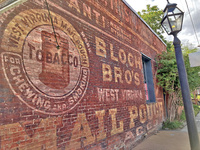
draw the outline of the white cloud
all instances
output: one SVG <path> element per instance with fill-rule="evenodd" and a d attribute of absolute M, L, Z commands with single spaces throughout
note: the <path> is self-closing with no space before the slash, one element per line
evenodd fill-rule
<path fill-rule="evenodd" d="M 199 9 L 200 4 L 200 0 L 169 0 L 170 3 L 176 3 L 178 8 L 185 12 L 184 19 L 183 27 L 181 32 L 180 32 L 178 36 L 182 42 L 183 44 L 188 43 L 190 43 L 196 46 L 199 44 L 195 35 L 194 30 L 187 7 L 186 2 L 187 1 L 194 24 L 196 31 L 198 39 L 199 41 L 200 39 L 200 7 Z M 126 0 L 136 12 L 143 10 L 141 9 L 146 9 L 146 5 L 150 4 L 152 6 L 156 5 L 159 8 L 163 10 L 167 4 L 167 1 L 165 0 Z M 172 41 L 173 40 L 173 36 L 171 36 L 165 35 L 165 36 L 167 39 Z"/>

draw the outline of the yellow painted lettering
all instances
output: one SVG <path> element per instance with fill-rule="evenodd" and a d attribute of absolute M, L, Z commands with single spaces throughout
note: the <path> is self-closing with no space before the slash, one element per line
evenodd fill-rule
<path fill-rule="evenodd" d="M 91 7 L 87 6 L 84 2 L 83 4 L 83 12 L 84 16 L 88 16 L 89 18 L 90 20 L 91 18 Z"/>
<path fill-rule="evenodd" d="M 110 65 L 109 65 L 102 63 L 102 69 L 103 77 L 103 81 L 112 81 L 112 71 Z"/>
<path fill-rule="evenodd" d="M 135 126 L 134 118 L 135 120 L 138 116 L 138 111 L 136 106 L 129 106 L 128 108 L 130 116 L 130 128 L 136 127 Z M 134 110 L 134 114 L 133 112 Z"/>
<path fill-rule="evenodd" d="M 76 0 L 70 0 L 69 7 L 74 8 L 80 13 L 80 9 L 78 3 L 78 1 Z"/>
<path fill-rule="evenodd" d="M 159 113 L 162 120 L 163 118 L 163 112 L 164 114 L 163 109 L 163 103 L 162 102 L 158 102 L 159 108 Z"/>
<path fill-rule="evenodd" d="M 112 125 L 111 136 L 115 134 L 123 132 L 123 121 L 118 122 L 120 123 L 120 127 L 118 128 L 117 129 L 117 124 L 116 120 L 117 122 L 116 117 L 117 109 L 110 109 L 109 112 L 110 116 L 111 114 Z"/>
<path fill-rule="evenodd" d="M 124 50 L 122 49 L 120 49 L 119 52 L 119 58 L 122 64 L 125 64 L 126 62 L 126 55 Z"/>
<path fill-rule="evenodd" d="M 134 66 L 133 55 L 130 53 L 128 53 L 128 62 L 131 67 L 133 67 Z"/>
<path fill-rule="evenodd" d="M 132 76 L 130 70 L 126 70 L 125 73 L 125 79 L 128 84 L 131 84 L 132 82 Z"/>
<path fill-rule="evenodd" d="M 96 55 L 103 57 L 107 58 L 106 57 L 106 45 L 103 39 L 96 37 L 95 36 L 96 46 Z"/>
<path fill-rule="evenodd" d="M 135 82 L 134 80 L 134 82 L 137 86 L 140 85 L 139 73 L 136 72 L 134 75 Z"/>
<path fill-rule="evenodd" d="M 94 10 L 93 11 L 94 15 L 95 13 L 96 23 L 99 24 L 99 19 L 100 13 Z"/>
<path fill-rule="evenodd" d="M 120 68 L 118 67 L 114 67 L 115 81 L 116 82 L 117 82 L 123 83 L 122 76 L 122 72 Z M 119 80 L 120 81 L 118 81 L 118 80 Z"/>
<path fill-rule="evenodd" d="M 110 44 L 110 51 L 111 59 L 118 62 L 118 58 L 114 56 L 113 44 Z"/>
<path fill-rule="evenodd" d="M 149 120 L 152 120 L 153 119 L 153 115 L 152 104 L 148 104 L 146 105 L 147 109 L 147 115 Z"/>
<path fill-rule="evenodd" d="M 140 121 L 141 123 L 145 123 L 147 119 L 146 113 L 146 109 L 144 104 L 142 105 L 140 105 L 139 110 Z"/>
<path fill-rule="evenodd" d="M 142 64 L 141 61 L 139 57 L 135 56 L 135 67 L 141 69 L 142 68 Z"/>

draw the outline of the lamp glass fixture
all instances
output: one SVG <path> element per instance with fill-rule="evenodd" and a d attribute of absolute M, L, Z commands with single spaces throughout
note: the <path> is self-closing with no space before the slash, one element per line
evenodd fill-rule
<path fill-rule="evenodd" d="M 167 34 L 171 35 L 169 34 L 178 33 L 180 30 L 181 32 L 182 27 L 183 17 L 184 13 L 177 7 L 175 6 L 178 4 L 171 4 L 169 2 L 164 10 L 164 14 L 163 18 L 161 22 L 161 24 L 167 33 Z"/>

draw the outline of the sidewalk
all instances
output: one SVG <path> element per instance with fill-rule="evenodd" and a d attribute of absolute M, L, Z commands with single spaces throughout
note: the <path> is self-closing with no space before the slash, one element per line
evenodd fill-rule
<path fill-rule="evenodd" d="M 133 149 L 136 150 L 190 150 L 190 146 L 189 139 L 187 131 L 187 126 L 180 130 L 162 130 L 157 133 L 158 134 L 153 135 L 150 137 L 146 139 Z M 197 125 L 199 136 L 200 138 L 200 112 L 195 118 Z"/>

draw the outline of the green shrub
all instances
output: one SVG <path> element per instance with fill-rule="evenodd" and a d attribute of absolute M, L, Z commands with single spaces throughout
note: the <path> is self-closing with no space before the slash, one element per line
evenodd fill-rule
<path fill-rule="evenodd" d="M 183 127 L 183 123 L 177 120 L 175 120 L 171 122 L 168 120 L 165 122 L 163 122 L 163 127 L 161 128 L 166 129 L 175 129 L 182 128 Z"/>
<path fill-rule="evenodd" d="M 183 110 L 181 115 L 180 118 L 181 121 L 186 121 L 185 111 Z"/>
<path fill-rule="evenodd" d="M 194 112 L 195 116 L 199 113 L 200 109 L 200 106 L 193 104 Z M 183 110 L 181 115 L 180 118 L 181 121 L 186 121 L 185 111 Z"/>
<path fill-rule="evenodd" d="M 200 106 L 193 104 L 193 105 L 195 116 L 199 113 L 200 109 Z"/>
<path fill-rule="evenodd" d="M 179 120 L 175 120 L 171 122 L 168 120 L 165 122 L 163 122 L 163 124 L 162 128 L 165 129 L 178 129 L 183 127 L 183 122 L 186 121 L 185 111 L 183 110 L 181 115 L 180 118 L 180 122 Z M 193 105 L 195 116 L 200 112 L 200 106 L 193 104 Z"/>

